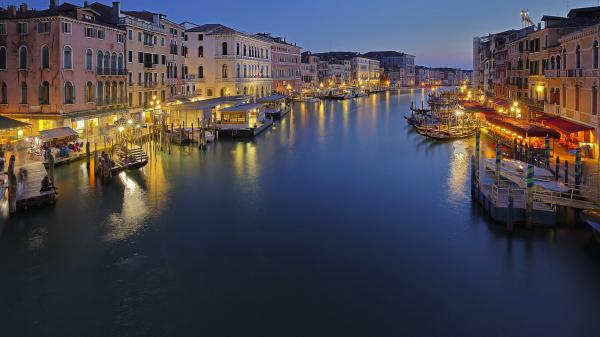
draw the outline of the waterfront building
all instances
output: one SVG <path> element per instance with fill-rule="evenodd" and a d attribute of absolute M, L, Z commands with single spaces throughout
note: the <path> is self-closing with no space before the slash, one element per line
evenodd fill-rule
<path fill-rule="evenodd" d="M 353 86 L 375 87 L 379 86 L 380 78 L 380 65 L 378 60 L 371 59 L 355 52 L 328 52 L 315 54 L 319 59 L 320 64 L 319 77 L 320 82 L 327 84 L 336 85 Z"/>
<path fill-rule="evenodd" d="M 117 114 L 127 112 L 125 62 L 125 32 L 122 28 L 99 19 L 100 14 L 85 3 L 82 7 L 66 3 L 59 5 L 56 0 L 51 0 L 48 9 L 40 10 L 29 9 L 26 4 L 0 11 L 0 113 L 30 123 L 32 135 L 37 135 L 39 131 L 64 126 L 73 127 L 82 137 L 90 138 L 99 134 L 111 123 Z"/>
<path fill-rule="evenodd" d="M 384 68 L 384 76 L 393 86 L 402 87 L 409 87 L 415 85 L 415 56 L 408 54 L 395 51 L 373 51 L 364 54 L 363 56 L 369 58 L 378 60 L 380 63 L 380 67 Z"/>
<path fill-rule="evenodd" d="M 90 7 L 102 15 L 98 18 L 108 24 L 119 26 L 126 31 L 126 55 L 128 91 L 128 104 L 132 113 L 138 113 L 149 107 L 149 103 L 155 98 L 160 102 L 165 102 L 176 96 L 186 93 L 184 82 L 188 73 L 185 67 L 185 58 L 187 51 L 184 39 L 185 39 L 184 27 L 168 20 L 164 14 L 146 11 L 129 11 L 121 10 L 120 2 L 113 2 L 112 7 L 99 3 L 93 3 Z"/>
<path fill-rule="evenodd" d="M 557 16 L 544 16 L 541 20 L 543 24 L 533 25 L 522 29 L 505 32 L 474 39 L 474 88 L 484 93 L 488 102 L 492 102 L 492 107 L 518 118 L 525 118 L 552 128 L 562 133 L 561 141 L 567 148 L 578 147 L 584 148 L 584 155 L 590 157 L 598 157 L 598 79 L 600 75 L 598 52 L 600 17 L 600 7 L 574 8 L 565 17 Z M 507 109 L 511 104 L 518 105 L 518 109 Z"/>
<path fill-rule="evenodd" d="M 315 90 L 319 88 L 319 75 L 318 70 L 319 58 L 313 55 L 309 52 L 305 52 L 301 54 L 301 72 L 302 88 L 305 90 L 311 91 Z"/>
<path fill-rule="evenodd" d="M 267 39 L 271 42 L 271 53 L 272 85 L 273 91 L 282 94 L 291 94 L 291 92 L 300 90 L 302 86 L 301 71 L 301 48 L 295 44 L 287 43 L 286 38 L 278 37 L 273 37 L 267 33 L 261 33 L 257 36 Z"/>
<path fill-rule="evenodd" d="M 195 95 L 204 98 L 238 95 L 247 95 L 255 97 L 262 97 L 270 95 L 272 91 L 272 43 L 270 39 L 258 35 L 248 34 L 220 24 L 205 24 L 203 25 L 192 25 L 186 30 L 187 44 L 190 52 L 185 62 L 188 70 L 188 75 L 194 75 L 193 89 Z"/>

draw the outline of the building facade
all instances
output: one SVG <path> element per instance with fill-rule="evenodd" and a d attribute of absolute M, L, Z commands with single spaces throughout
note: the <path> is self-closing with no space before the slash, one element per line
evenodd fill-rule
<path fill-rule="evenodd" d="M 255 97 L 262 97 L 270 95 L 272 91 L 272 44 L 269 39 L 256 35 L 247 34 L 219 24 L 207 24 L 193 27 L 186 30 L 189 53 L 186 59 L 186 66 L 188 70 L 188 75 L 194 75 L 194 95 L 206 98 L 239 95 L 249 95 Z"/>
<path fill-rule="evenodd" d="M 304 52 L 301 56 L 301 71 L 302 89 L 312 91 L 319 88 L 319 73 L 318 69 L 319 65 L 319 58 L 313 55 L 309 52 Z"/>
<path fill-rule="evenodd" d="M 561 139 L 571 146 L 578 143 L 580 147 L 587 148 L 587 155 L 597 158 L 599 154 L 598 145 L 598 89 L 600 74 L 598 45 L 600 41 L 600 7 L 574 8 L 565 17 L 557 16 L 543 16 L 539 25 L 491 35 L 485 38 L 475 38 L 474 43 L 474 87 L 484 93 L 487 102 L 495 101 L 494 107 L 516 118 L 521 118 L 540 123 L 554 128 L 562 134 Z M 513 104 L 520 109 L 507 109 Z M 515 110 L 523 113 L 512 113 Z"/>
<path fill-rule="evenodd" d="M 18 8 L 11 6 L 0 14 L 0 114 L 15 117 L 31 124 L 33 133 L 50 128 L 65 126 L 72 127 L 86 137 L 91 136 L 103 125 L 108 124 L 107 117 L 127 110 L 127 90 L 125 62 L 125 31 L 119 27 L 98 20 L 99 14 L 86 4 L 82 7 L 68 4 L 58 5 L 56 1 L 51 1 L 48 10 L 30 10 L 23 4 Z"/>
<path fill-rule="evenodd" d="M 279 37 L 273 37 L 267 33 L 261 33 L 256 35 L 271 41 L 271 56 L 272 80 L 273 82 L 272 87 L 274 92 L 281 94 L 290 94 L 291 92 L 300 90 L 302 86 L 301 71 L 301 48 L 295 44 L 288 43 L 285 38 Z"/>
<path fill-rule="evenodd" d="M 166 19 L 166 15 L 145 11 L 127 11 L 121 10 L 120 2 L 113 2 L 111 7 L 100 3 L 94 3 L 91 7 L 102 14 L 100 18 L 107 23 L 119 26 L 126 31 L 126 55 L 128 91 L 128 102 L 131 112 L 140 112 L 149 107 L 151 101 L 164 102 L 174 97 L 185 93 L 184 82 L 186 76 L 185 65 L 185 58 L 187 51 L 184 40 L 185 33 L 183 27 Z"/>
<path fill-rule="evenodd" d="M 391 85 L 398 87 L 409 87 L 415 85 L 415 56 L 408 54 L 395 51 L 375 51 L 364 54 L 365 57 L 378 60 L 380 63 L 380 67 L 384 68 L 384 77 L 391 82 Z"/>

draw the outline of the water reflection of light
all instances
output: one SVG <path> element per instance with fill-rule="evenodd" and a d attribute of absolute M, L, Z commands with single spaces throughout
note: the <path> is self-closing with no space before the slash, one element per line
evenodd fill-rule
<path fill-rule="evenodd" d="M 259 165 L 257 161 L 257 152 L 255 144 L 251 142 L 243 143 L 241 142 L 236 145 L 234 152 L 234 164 L 236 175 L 240 181 L 246 181 L 255 179 L 258 175 Z"/>
<path fill-rule="evenodd" d="M 135 180 L 130 177 L 129 178 L 125 172 L 121 172 L 118 177 L 124 188 L 123 203 L 120 212 L 115 212 L 108 215 L 108 224 L 112 229 L 106 234 L 106 240 L 111 241 L 122 240 L 128 238 L 139 231 L 145 223 L 145 219 L 149 214 L 147 195 L 140 187 Z"/>
<path fill-rule="evenodd" d="M 465 198 L 465 188 L 467 179 L 469 164 L 468 166 L 469 157 L 466 150 L 464 142 L 458 141 L 453 144 L 454 149 L 451 155 L 450 165 L 449 169 L 450 169 L 448 180 L 449 198 L 452 203 L 459 203 Z"/>
<path fill-rule="evenodd" d="M 323 139 L 325 136 L 325 104 L 321 104 L 319 105 L 318 118 L 318 134 L 319 138 Z"/>

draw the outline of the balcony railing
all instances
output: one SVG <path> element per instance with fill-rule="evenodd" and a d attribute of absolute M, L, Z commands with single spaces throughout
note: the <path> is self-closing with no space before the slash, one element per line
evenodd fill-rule
<path fill-rule="evenodd" d="M 127 75 L 128 73 L 127 69 L 122 69 L 124 68 L 119 69 L 111 68 L 106 68 L 98 67 L 96 70 L 96 74 L 99 75 L 109 76 L 111 75 L 116 76 L 120 76 Z"/>
<path fill-rule="evenodd" d="M 568 69 L 566 72 L 566 77 L 570 78 L 574 78 L 583 77 L 583 70 L 581 69 Z"/>
<path fill-rule="evenodd" d="M 126 97 L 119 97 L 121 98 L 115 97 L 111 97 L 107 98 L 97 98 L 96 101 L 96 105 L 99 106 L 119 105 L 128 104 L 128 98 Z"/>

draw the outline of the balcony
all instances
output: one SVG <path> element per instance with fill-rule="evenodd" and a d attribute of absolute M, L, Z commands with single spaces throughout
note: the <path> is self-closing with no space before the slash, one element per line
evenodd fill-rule
<path fill-rule="evenodd" d="M 578 78 L 583 77 L 583 70 L 581 69 L 570 69 L 566 70 L 566 77 L 571 78 Z"/>
<path fill-rule="evenodd" d="M 561 112 L 561 108 L 559 104 L 549 103 L 544 103 L 544 110 L 545 114 L 549 115 L 560 116 Z"/>
<path fill-rule="evenodd" d="M 143 30 L 147 30 L 159 33 L 166 34 L 166 29 L 159 26 L 153 23 L 151 23 L 146 21 L 134 19 L 130 17 L 120 17 L 119 20 L 119 24 L 124 25 L 134 26 Z"/>
<path fill-rule="evenodd" d="M 159 82 L 157 81 L 146 81 L 140 84 L 143 85 L 144 88 L 157 88 L 159 86 Z"/>
<path fill-rule="evenodd" d="M 545 77 L 550 78 L 560 78 L 561 76 L 561 70 L 551 69 L 545 71 Z"/>
<path fill-rule="evenodd" d="M 128 98 L 126 97 L 120 97 L 122 98 L 114 97 L 111 97 L 107 98 L 97 98 L 96 101 L 96 106 L 101 107 L 109 106 L 114 105 L 124 105 L 128 104 Z"/>
<path fill-rule="evenodd" d="M 98 67 L 96 70 L 96 74 L 99 76 L 124 76 L 128 74 L 128 73 L 127 69 L 120 68 L 122 69 L 106 68 Z"/>

